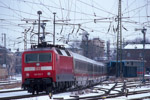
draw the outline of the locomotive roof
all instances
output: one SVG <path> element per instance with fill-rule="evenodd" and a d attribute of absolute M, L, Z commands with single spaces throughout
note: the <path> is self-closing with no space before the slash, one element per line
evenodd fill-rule
<path fill-rule="evenodd" d="M 62 49 L 54 47 L 51 48 L 47 47 L 45 48 L 34 48 L 26 50 L 29 51 L 29 52 L 32 51 L 38 51 L 51 50 L 55 50 L 59 55 L 64 56 L 71 56 L 69 57 L 73 56 L 68 52 L 67 51 L 69 50 L 65 49 Z"/>
<path fill-rule="evenodd" d="M 79 54 L 69 51 L 71 53 L 74 59 L 76 59 L 87 62 L 98 65 L 103 66 L 105 65 L 101 62 L 98 62 L 94 60 L 88 58 Z M 63 56 L 67 56 L 68 55 L 63 52 L 65 50 L 57 48 L 53 47 L 51 48 L 47 47 L 45 48 L 39 48 L 29 49 L 26 51 L 33 51 L 46 50 L 52 50 L 56 49 L 54 50 L 59 49 L 61 51 Z M 66 50 L 68 51 L 69 50 L 65 49 Z M 58 54 L 59 54 L 59 53 L 58 52 Z M 71 55 L 70 54 L 70 56 L 71 56 Z"/>
<path fill-rule="evenodd" d="M 76 53 L 71 52 L 75 60 L 76 59 L 81 60 L 87 62 L 98 65 L 103 66 L 105 65 L 101 62 L 98 62 L 94 60 L 88 58 L 84 56 L 80 55 Z"/>
<path fill-rule="evenodd" d="M 56 49 L 65 50 L 65 47 L 62 45 L 58 45 L 48 44 L 45 42 L 43 42 L 37 45 L 31 45 L 31 49 L 26 50 L 29 51 L 33 51 L 46 50 L 53 50 L 55 48 Z"/>

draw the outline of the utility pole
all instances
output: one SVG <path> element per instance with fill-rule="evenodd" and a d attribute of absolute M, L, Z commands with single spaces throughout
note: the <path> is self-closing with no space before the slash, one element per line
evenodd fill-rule
<path fill-rule="evenodd" d="M 53 45 L 55 45 L 55 20 L 56 12 L 52 13 L 54 14 L 54 18 L 53 23 L 54 27 L 53 32 Z"/>
<path fill-rule="evenodd" d="M 10 72 L 9 69 L 10 69 L 8 65 L 7 67 L 7 54 L 6 41 L 6 35 L 7 34 L 3 33 L 4 37 L 4 65 L 3 66 L 7 68 L 8 72 L 8 76 Z"/>
<path fill-rule="evenodd" d="M 7 49 L 6 48 L 6 34 L 4 33 L 2 33 L 2 38 L 4 35 L 4 62 L 5 66 L 4 64 L 5 68 L 7 64 L 5 63 L 7 62 L 6 59 L 7 59 L 6 54 Z"/>
<path fill-rule="evenodd" d="M 24 32 L 22 32 L 24 35 L 24 51 L 27 50 L 27 31 L 28 33 L 31 28 L 32 27 L 30 27 L 29 29 L 25 29 Z"/>
<path fill-rule="evenodd" d="M 147 29 L 143 28 L 141 32 L 143 33 L 143 78 L 142 83 L 145 83 L 144 73 L 145 65 L 145 61 L 144 63 L 145 57 L 145 37 Z"/>
<path fill-rule="evenodd" d="M 25 28 L 24 35 L 24 51 L 27 50 L 27 33 Z"/>
<path fill-rule="evenodd" d="M 141 31 L 143 34 L 143 52 L 141 53 L 143 53 L 142 57 L 143 57 L 142 61 L 143 63 L 143 67 L 142 72 L 143 70 L 142 79 L 142 83 L 145 83 L 144 73 L 145 65 L 145 60 L 144 62 L 145 58 L 145 37 L 147 29 L 143 28 L 144 29 L 135 29 L 135 31 Z"/>
<path fill-rule="evenodd" d="M 43 12 L 39 11 L 36 13 L 39 15 L 38 26 L 38 44 L 39 46 L 39 42 L 40 32 L 40 16 L 42 13 Z"/>
<path fill-rule="evenodd" d="M 82 39 L 84 51 L 84 56 L 88 57 L 88 43 L 89 33 L 87 31 L 83 30 L 83 33 L 79 35 L 82 35 Z"/>
<path fill-rule="evenodd" d="M 119 74 L 121 78 L 123 77 L 123 73 L 122 62 L 122 18 L 121 5 L 121 0 L 119 0 L 118 9 L 118 23 L 117 30 L 118 28 L 117 33 L 117 61 L 116 68 L 117 70 L 116 71 L 121 73 Z M 118 61 L 120 64 L 120 68 L 119 70 L 119 66 Z"/>
<path fill-rule="evenodd" d="M 26 28 L 23 33 L 24 33 L 24 51 L 27 50 L 27 35 Z"/>
<path fill-rule="evenodd" d="M 6 49 L 6 34 L 4 32 L 4 46 Z"/>
<path fill-rule="evenodd" d="M 4 46 L 6 49 L 6 34 L 4 33 L 2 33 L 2 42 L 4 37 Z"/>
<path fill-rule="evenodd" d="M 110 58 L 110 41 L 107 41 L 107 59 L 109 62 Z"/>

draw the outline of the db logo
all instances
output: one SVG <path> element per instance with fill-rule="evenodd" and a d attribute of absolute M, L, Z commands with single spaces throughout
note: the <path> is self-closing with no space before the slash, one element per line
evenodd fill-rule
<path fill-rule="evenodd" d="M 42 69 L 40 68 L 42 67 L 35 67 L 35 68 L 37 71 Z"/>

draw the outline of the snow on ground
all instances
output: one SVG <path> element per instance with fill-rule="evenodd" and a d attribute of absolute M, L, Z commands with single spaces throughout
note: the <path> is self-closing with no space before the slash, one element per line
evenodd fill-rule
<path fill-rule="evenodd" d="M 98 85 L 94 87 L 100 88 L 104 88 L 109 89 L 111 88 L 116 84 L 114 83 L 106 85 L 105 84 L 103 85 Z"/>
<path fill-rule="evenodd" d="M 17 90 L 21 90 L 21 87 L 17 88 L 15 88 L 9 89 L 1 89 L 0 91 L 10 91 Z"/>
<path fill-rule="evenodd" d="M 54 95 L 53 95 L 51 99 L 50 99 L 49 95 L 36 97 L 27 98 L 21 99 L 16 99 L 19 100 L 53 100 L 55 98 L 62 98 L 62 97 L 66 99 L 71 98 L 70 95 L 72 94 L 69 92 L 65 93 L 62 93 Z"/>
<path fill-rule="evenodd" d="M 142 94 L 138 94 L 132 95 L 125 97 L 127 96 L 123 96 L 115 98 L 111 98 L 107 99 L 107 98 L 104 100 L 129 100 L 134 99 L 135 100 L 141 98 L 149 97 L 150 95 L 150 93 L 146 93 Z M 150 99 L 143 99 L 146 100 L 150 100 Z"/>
<path fill-rule="evenodd" d="M 4 80 L 5 79 L 1 80 L 0 79 L 0 84 L 4 84 L 7 83 L 5 84 L 10 83 L 21 82 L 22 81 L 22 77 L 21 74 L 16 75 L 12 76 L 11 76 L 8 78 Z"/>
<path fill-rule="evenodd" d="M 13 92 L 5 93 L 0 93 L 0 98 L 4 97 L 8 97 L 20 95 L 26 95 L 30 94 L 25 91 L 18 91 L 20 92 L 15 92 L 11 93 Z"/>
<path fill-rule="evenodd" d="M 22 80 L 22 75 L 20 74 L 16 74 L 18 75 L 11 76 L 10 79 L 11 80 L 23 81 Z"/>

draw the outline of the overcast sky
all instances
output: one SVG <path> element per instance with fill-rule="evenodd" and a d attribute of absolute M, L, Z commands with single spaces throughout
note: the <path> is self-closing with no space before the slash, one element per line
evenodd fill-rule
<path fill-rule="evenodd" d="M 41 20 L 48 20 L 46 23 L 46 32 L 53 33 L 53 19 L 54 17 L 53 12 L 56 12 L 56 23 L 68 23 L 72 25 L 56 24 L 56 40 L 61 42 L 66 41 L 70 32 L 69 39 L 70 41 L 75 40 L 81 40 L 81 35 L 78 34 L 82 33 L 82 29 L 86 30 L 90 35 L 90 39 L 96 37 L 100 38 L 106 42 L 106 41 L 110 40 L 112 45 L 116 46 L 116 37 L 117 33 L 113 31 L 117 26 L 117 20 L 116 20 L 118 13 L 118 0 L 0 0 L 0 33 L 6 33 L 7 37 L 7 48 L 11 48 L 13 50 L 19 48 L 23 50 L 24 43 L 23 45 L 24 34 L 22 33 L 26 29 L 30 29 L 27 35 L 28 44 L 28 48 L 30 48 L 30 43 L 37 43 L 37 36 L 32 34 L 37 33 L 37 25 L 31 24 L 38 19 L 37 11 L 42 11 Z M 147 28 L 147 32 L 146 36 L 149 37 L 150 35 L 149 30 L 150 26 L 149 22 L 150 18 L 150 0 L 122 0 L 122 15 L 123 21 L 122 23 L 123 31 L 122 33 L 125 40 L 133 39 L 139 37 L 143 37 L 141 31 L 135 31 L 135 28 L 143 28 L 143 27 Z M 48 34 L 46 40 L 47 41 L 52 41 L 52 34 Z M 3 45 L 2 36 L 0 34 L 0 39 L 1 45 Z M 28 23 L 25 22 L 28 21 Z M 42 33 L 42 28 L 41 31 Z"/>

